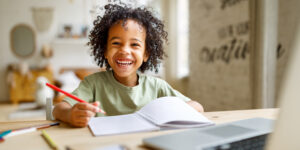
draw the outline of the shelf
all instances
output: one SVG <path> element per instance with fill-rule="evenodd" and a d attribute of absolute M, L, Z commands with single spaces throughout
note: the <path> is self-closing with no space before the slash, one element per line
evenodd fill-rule
<path fill-rule="evenodd" d="M 76 44 L 82 45 L 86 45 L 88 42 L 88 38 L 80 38 L 76 39 L 72 38 L 57 38 L 53 40 L 52 43 L 52 44 L 57 45 L 65 44 L 70 45 L 78 45 Z"/>

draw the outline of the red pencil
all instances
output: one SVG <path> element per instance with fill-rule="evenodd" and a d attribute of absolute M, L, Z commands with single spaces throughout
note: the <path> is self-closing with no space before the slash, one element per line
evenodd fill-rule
<path fill-rule="evenodd" d="M 64 91 L 61 89 L 51 84 L 47 83 L 46 84 L 46 85 L 56 91 L 60 92 L 73 99 L 79 102 L 86 103 L 87 103 L 87 102 L 69 93 L 65 91 Z M 101 113 L 106 114 L 106 112 L 105 112 L 101 109 L 99 109 Z"/>

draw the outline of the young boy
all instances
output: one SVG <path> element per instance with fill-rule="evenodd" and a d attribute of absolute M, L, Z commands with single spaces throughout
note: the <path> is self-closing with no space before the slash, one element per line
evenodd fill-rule
<path fill-rule="evenodd" d="M 132 113 L 138 110 L 152 100 L 165 96 L 175 96 L 180 98 L 185 101 L 199 112 L 203 112 L 203 107 L 197 102 L 191 100 L 172 88 L 168 83 L 161 79 L 145 75 L 137 72 L 139 69 L 142 73 L 146 70 L 153 70 L 157 71 L 159 62 L 165 54 L 163 50 L 163 40 L 167 41 L 167 33 L 164 29 L 164 25 L 160 20 L 153 16 L 151 12 L 144 8 L 138 8 L 134 9 L 117 5 L 109 4 L 105 6 L 106 11 L 103 17 L 99 17 L 94 22 L 94 28 L 91 32 L 89 45 L 91 46 L 94 59 L 100 67 L 106 66 L 107 71 L 93 74 L 87 77 L 81 82 L 79 86 L 72 94 L 92 103 L 79 103 L 67 97 L 63 102 L 56 105 L 53 112 L 55 118 L 66 122 L 77 127 L 83 127 L 87 126 L 89 119 L 97 114 L 97 116 L 104 116 L 99 112 L 99 106 L 109 115 L 118 115 Z"/>

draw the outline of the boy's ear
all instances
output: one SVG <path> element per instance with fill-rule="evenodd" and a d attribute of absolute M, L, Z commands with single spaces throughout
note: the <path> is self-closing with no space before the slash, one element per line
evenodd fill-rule
<path fill-rule="evenodd" d="M 149 57 L 149 55 L 147 51 L 144 53 L 144 55 L 143 62 L 147 62 L 147 61 Z"/>
<path fill-rule="evenodd" d="M 107 49 L 106 51 L 105 49 L 104 54 L 105 59 L 107 59 Z"/>

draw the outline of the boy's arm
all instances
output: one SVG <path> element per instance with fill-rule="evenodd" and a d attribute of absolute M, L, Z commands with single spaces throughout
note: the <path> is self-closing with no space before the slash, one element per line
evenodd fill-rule
<path fill-rule="evenodd" d="M 53 110 L 53 114 L 54 118 L 62 121 L 65 122 L 69 123 L 69 118 L 68 116 L 70 115 L 68 115 L 72 107 L 69 103 L 65 102 L 59 102 L 61 103 L 56 104 Z"/>
<path fill-rule="evenodd" d="M 196 101 L 191 100 L 186 102 L 188 104 L 196 110 L 201 113 L 205 112 L 204 111 L 204 109 L 202 105 Z"/>
<path fill-rule="evenodd" d="M 83 127 L 87 126 L 89 121 L 91 117 L 95 116 L 98 111 L 99 113 L 99 108 L 97 107 L 99 104 L 99 102 L 91 103 L 93 104 L 85 103 L 78 103 L 73 106 L 73 107 L 69 104 L 66 102 L 61 102 L 57 104 L 56 104 L 54 109 L 53 112 L 54 117 L 59 120 L 63 121 L 72 125 L 76 127 Z"/>

